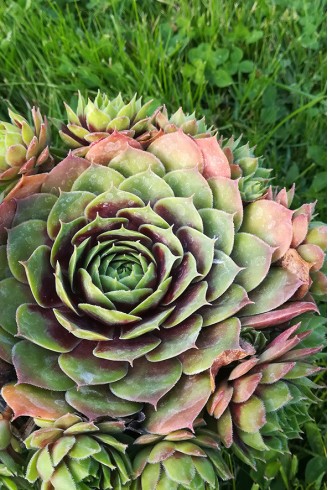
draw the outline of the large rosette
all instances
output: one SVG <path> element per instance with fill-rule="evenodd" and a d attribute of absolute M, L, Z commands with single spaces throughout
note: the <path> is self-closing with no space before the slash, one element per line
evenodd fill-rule
<path fill-rule="evenodd" d="M 255 353 L 255 347 L 240 339 L 241 324 L 264 327 L 290 320 L 302 312 L 316 309 L 312 299 L 306 295 L 311 283 L 310 270 L 319 270 L 322 256 L 319 246 L 309 247 L 318 254 L 317 261 L 309 263 L 300 256 L 300 245 L 307 235 L 309 216 L 300 211 L 297 215 L 277 198 L 262 199 L 243 206 L 237 180 L 231 179 L 229 162 L 214 136 L 194 140 L 180 130 L 158 136 L 145 150 L 130 136 L 116 132 L 89 147 L 84 159 L 70 155 L 50 172 L 43 184 L 42 192 L 19 200 L 6 200 L 2 205 L 2 245 L 3 276 L 0 287 L 1 356 L 15 367 L 18 383 L 5 385 L 1 394 L 17 415 L 55 419 L 74 409 L 91 419 L 103 416 L 118 417 L 129 416 L 143 410 L 146 415 L 145 427 L 150 433 L 165 434 L 186 427 L 191 428 L 213 391 L 215 376 L 221 367 Z"/>

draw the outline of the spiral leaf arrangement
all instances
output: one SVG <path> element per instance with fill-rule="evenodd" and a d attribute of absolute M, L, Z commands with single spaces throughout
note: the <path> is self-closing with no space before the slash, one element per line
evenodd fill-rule
<path fill-rule="evenodd" d="M 324 294 L 325 225 L 311 222 L 315 206 L 307 203 L 295 210 L 291 209 L 294 191 L 269 187 L 270 173 L 248 145 L 240 146 L 240 140 L 219 141 L 214 130 L 180 109 L 170 118 L 164 106 L 153 110 L 151 102 L 144 104 L 135 97 L 126 104 L 120 96 L 112 100 L 100 92 L 93 102 L 80 96 L 76 111 L 67 106 L 68 124 L 63 124 L 59 135 L 71 149 L 65 159 L 55 162 L 46 143 L 46 123 L 42 123 L 37 109 L 33 111 L 34 129 L 21 117 L 10 113 L 13 124 L 1 123 L 3 200 L 0 206 L 0 356 L 9 368 L 10 379 L 3 380 L 2 397 L 14 415 L 14 425 L 25 415 L 31 422 L 25 442 L 26 484 L 54 490 L 119 489 L 214 489 L 233 476 L 227 464 L 227 450 L 254 467 L 267 454 L 288 451 L 288 438 L 297 437 L 304 421 L 304 408 L 311 397 L 305 377 L 320 370 L 308 360 L 322 348 L 305 346 L 310 332 L 293 320 L 305 312 L 318 312 L 314 297 Z M 286 429 L 290 417 L 292 430 Z"/>

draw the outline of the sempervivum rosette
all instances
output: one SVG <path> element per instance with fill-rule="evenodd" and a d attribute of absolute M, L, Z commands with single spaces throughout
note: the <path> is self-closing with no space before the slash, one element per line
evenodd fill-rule
<path fill-rule="evenodd" d="M 300 433 L 299 416 L 304 417 L 304 411 L 292 406 L 303 397 L 303 390 L 302 378 L 318 372 L 321 368 L 310 364 L 307 358 L 321 350 L 320 346 L 316 348 L 294 348 L 312 332 L 308 331 L 298 333 L 299 323 L 285 330 L 277 336 L 256 356 L 251 356 L 232 367 L 219 372 L 216 379 L 216 388 L 207 405 L 207 409 L 210 415 L 217 419 L 217 431 L 223 444 L 227 447 L 233 447 L 237 454 L 251 460 L 261 458 L 263 451 L 288 451 L 286 432 L 292 431 L 294 437 Z M 289 417 L 279 412 L 275 412 L 288 408 Z"/>
<path fill-rule="evenodd" d="M 35 420 L 40 429 L 33 431 L 25 441 L 25 445 L 32 454 L 27 468 L 26 479 L 32 483 L 39 481 L 43 482 L 42 488 L 49 490 L 80 490 L 99 489 L 104 490 L 129 488 L 125 486 L 130 480 L 132 472 L 130 460 L 125 453 L 128 446 L 126 442 L 131 440 L 127 436 L 123 435 L 124 423 L 119 421 L 107 421 L 96 424 L 84 421 L 76 415 L 66 414 L 55 421 Z"/>
<path fill-rule="evenodd" d="M 26 451 L 24 452 L 23 444 L 20 440 L 20 434 L 16 427 L 15 427 L 10 423 L 11 413 L 11 409 L 7 409 L 2 413 L 0 413 L 0 490 L 33 490 L 31 485 L 25 480 L 24 475 L 25 469 L 27 464 Z"/>
<path fill-rule="evenodd" d="M 214 403 L 224 381 L 231 394 L 231 375 L 243 361 L 259 383 L 247 387 L 249 398 L 264 410 L 267 385 L 262 371 L 267 364 L 276 373 L 276 357 L 263 360 L 277 334 L 291 336 L 288 323 L 303 312 L 318 311 L 310 292 L 321 293 L 323 289 L 324 227 L 320 224 L 310 227 L 314 206 L 305 205 L 295 211 L 290 209 L 293 190 L 276 192 L 267 187 L 268 179 L 247 145 L 238 149 L 231 140 L 223 150 L 215 137 L 191 116 L 178 112 L 170 119 L 161 108 L 146 120 L 154 125 L 153 133 L 132 128 L 142 104 L 134 99 L 130 104 L 111 103 L 103 98 L 83 107 L 83 113 L 74 124 L 85 129 L 83 149 L 70 154 L 45 176 L 39 193 L 32 188 L 20 197 L 8 196 L 0 207 L 1 270 L 0 293 L 0 357 L 14 366 L 15 380 L 2 388 L 2 396 L 18 418 L 23 415 L 52 421 L 74 412 L 96 424 L 103 417 L 114 419 L 129 417 L 133 428 L 153 435 L 152 441 L 162 441 L 170 434 L 194 429 L 194 422 L 201 414 L 217 431 L 216 442 L 221 439 L 228 446 L 220 428 L 220 418 L 229 407 L 232 396 L 220 414 Z M 275 406 L 279 406 L 286 379 L 297 372 L 304 377 L 312 371 L 299 365 L 276 375 Z M 298 392 L 288 386 L 281 413 L 285 413 Z M 247 428 L 233 420 L 240 431 L 239 439 L 247 439 Z M 180 488 L 193 488 L 198 486 L 200 474 L 196 477 Z M 146 490 L 141 472 L 133 485 Z M 280 353 L 279 361 L 290 366 L 294 361 Z M 219 419 L 217 424 L 205 414 L 209 398 L 210 413 Z M 97 117 L 107 127 L 95 133 Z M 109 122 L 123 117 L 125 128 Z M 257 429 L 259 439 L 267 428 L 262 423 Z M 245 411 L 246 398 L 235 411 Z M 211 488 L 212 483 L 204 479 L 202 488 Z M 297 342 L 293 338 L 288 344 L 290 350 Z M 162 486 L 171 484 L 164 477 Z"/>
<path fill-rule="evenodd" d="M 15 195 L 20 197 L 24 196 L 25 188 L 32 189 L 37 193 L 44 178 L 41 174 L 50 170 L 53 166 L 54 161 L 49 150 L 49 132 L 47 119 L 43 118 L 38 108 L 33 107 L 31 114 L 33 121 L 33 125 L 30 125 L 24 117 L 9 110 L 9 114 L 11 123 L 0 120 L 0 201 L 6 195 L 18 184 Z"/>
<path fill-rule="evenodd" d="M 152 100 L 142 105 L 142 99 L 135 96 L 128 103 L 124 102 L 120 94 L 114 99 L 110 100 L 107 95 L 99 91 L 93 102 L 90 98 L 87 102 L 79 92 L 76 112 L 69 106 L 65 104 L 68 119 L 68 123 L 61 126 L 60 135 L 65 144 L 71 148 L 76 149 L 75 154 L 84 155 L 88 149 L 89 145 L 102 139 L 116 131 L 133 137 L 146 147 L 155 139 L 165 133 L 172 132 L 180 128 L 186 133 L 195 136 L 209 133 L 203 119 L 197 121 L 195 114 L 185 115 L 181 108 L 169 118 L 165 105 L 151 112 Z"/>
<path fill-rule="evenodd" d="M 134 443 L 139 449 L 133 461 L 134 479 L 131 488 L 135 490 L 147 489 L 152 490 L 181 490 L 202 489 L 206 490 L 219 489 L 219 480 L 229 480 L 232 476 L 230 470 L 222 455 L 220 448 L 218 436 L 209 430 L 197 427 L 194 433 L 187 430 L 180 430 L 169 433 L 165 436 L 143 435 L 136 439 Z"/>

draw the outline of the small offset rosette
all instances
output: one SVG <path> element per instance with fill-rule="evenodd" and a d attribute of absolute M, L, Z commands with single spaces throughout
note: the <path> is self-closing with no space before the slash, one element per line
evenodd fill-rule
<path fill-rule="evenodd" d="M 136 439 L 134 443 L 138 451 L 133 461 L 133 469 L 134 479 L 130 490 L 142 490 L 146 489 L 153 490 L 188 490 L 198 488 L 202 490 L 219 490 L 219 481 L 233 478 L 220 449 L 219 439 L 215 433 L 200 427 L 193 433 L 188 430 L 181 430 L 172 432 L 165 436 L 149 435 L 143 435 Z"/>
<path fill-rule="evenodd" d="M 90 489 L 109 490 L 115 488 L 123 490 L 129 488 L 132 475 L 132 469 L 130 460 L 126 453 L 127 446 L 133 440 L 123 433 L 125 428 L 124 423 L 119 421 L 105 421 L 97 423 L 88 422 L 73 414 L 68 413 L 54 421 L 35 419 L 35 423 L 40 428 L 33 431 L 25 441 L 26 448 L 30 454 L 29 461 L 26 472 L 26 479 L 32 484 L 42 484 L 41 488 L 49 490 L 86 490 Z"/>
<path fill-rule="evenodd" d="M 47 118 L 43 118 L 38 108 L 33 107 L 31 113 L 33 124 L 30 124 L 25 118 L 9 109 L 10 122 L 0 121 L 0 203 L 5 196 L 25 197 L 26 193 L 34 192 L 38 192 L 45 178 L 44 172 L 49 171 L 54 165 L 54 160 L 49 151 L 50 136 Z"/>

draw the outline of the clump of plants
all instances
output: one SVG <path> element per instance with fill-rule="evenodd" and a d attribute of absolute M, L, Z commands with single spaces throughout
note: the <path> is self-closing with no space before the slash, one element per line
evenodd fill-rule
<path fill-rule="evenodd" d="M 240 140 L 218 138 L 215 128 L 207 128 L 205 121 L 180 110 L 169 116 L 164 105 L 155 109 L 135 97 L 126 103 L 120 95 L 113 100 L 100 92 L 94 100 L 86 100 L 79 94 L 77 109 L 66 106 L 68 122 L 63 122 L 59 132 L 68 155 L 60 160 L 52 147 L 47 122 L 36 108 L 32 110 L 33 124 L 11 112 L 11 123 L 2 122 L 0 132 L 1 195 L 0 214 L 0 350 L 5 376 L 1 379 L 3 418 L 0 422 L 0 484 L 4 488 L 30 488 L 46 490 L 129 489 L 218 489 L 234 476 L 229 460 L 239 460 L 253 468 L 289 452 L 289 440 L 299 437 L 314 398 L 310 390 L 317 386 L 307 378 L 320 370 L 313 359 L 323 346 L 308 344 L 312 328 L 304 329 L 301 320 L 305 313 L 318 313 L 315 299 L 325 293 L 326 279 L 322 271 L 326 247 L 326 225 L 313 221 L 314 203 L 292 209 L 295 188 L 288 190 L 271 187 L 272 175 L 248 145 L 241 145 Z"/>

